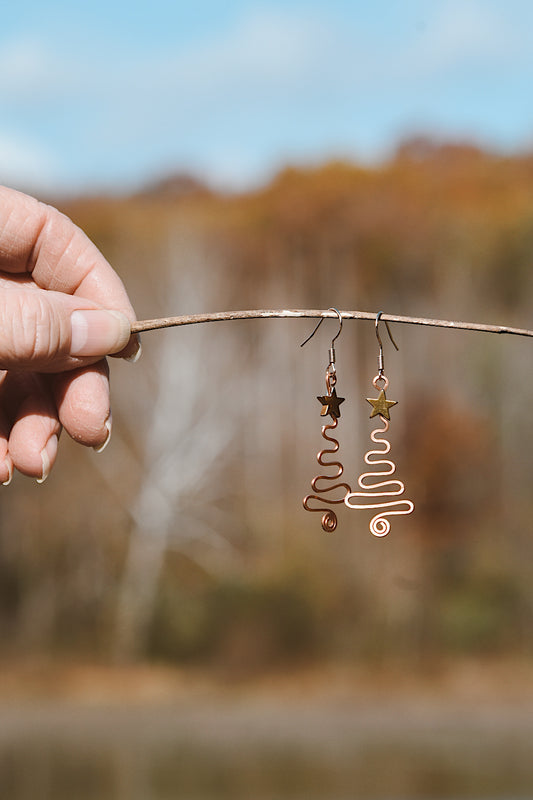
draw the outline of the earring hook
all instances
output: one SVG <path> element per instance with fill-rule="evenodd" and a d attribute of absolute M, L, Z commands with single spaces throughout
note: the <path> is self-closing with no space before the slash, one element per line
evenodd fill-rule
<path fill-rule="evenodd" d="M 332 311 L 338 316 L 339 322 L 339 327 L 338 331 L 332 340 L 331 345 L 331 349 L 333 350 L 335 341 L 339 336 L 342 330 L 343 322 L 342 316 L 339 310 L 333 307 L 332 307 L 327 310 Z M 300 346 L 303 347 L 316 333 L 326 317 L 322 316 L 312 332 L 305 340 Z"/>
<path fill-rule="evenodd" d="M 381 378 L 384 373 L 384 356 L 383 345 L 379 330 L 379 323 L 383 314 L 383 311 L 379 311 L 376 316 L 375 325 L 375 331 L 379 346 L 378 365 L 378 377 Z M 391 341 L 397 351 L 400 350 L 394 339 L 387 320 L 383 320 L 387 329 L 388 334 Z"/>
<path fill-rule="evenodd" d="M 339 310 L 333 307 L 328 309 L 328 311 L 333 311 L 338 316 L 339 322 L 339 328 L 336 334 L 332 339 L 330 348 L 329 349 L 329 363 L 326 372 L 326 384 L 329 396 L 336 383 L 336 366 L 335 362 L 336 358 L 335 353 L 334 343 L 341 333 L 343 322 L 342 316 Z M 315 334 L 325 318 L 323 315 L 312 332 L 301 345 L 302 348 Z"/>

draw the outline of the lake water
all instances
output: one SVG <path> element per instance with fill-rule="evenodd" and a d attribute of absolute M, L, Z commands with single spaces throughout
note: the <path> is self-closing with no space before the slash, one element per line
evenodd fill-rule
<path fill-rule="evenodd" d="M 403 699 L 387 702 L 341 699 L 324 702 L 265 697 L 212 698 L 204 697 L 177 702 L 133 705 L 47 702 L 16 704 L 4 703 L 0 711 L 0 797 L 12 800 L 105 800 L 283 800 L 429 800 L 433 798 L 483 798 L 501 800 L 533 797 L 533 710 L 528 703 L 491 705 Z"/>

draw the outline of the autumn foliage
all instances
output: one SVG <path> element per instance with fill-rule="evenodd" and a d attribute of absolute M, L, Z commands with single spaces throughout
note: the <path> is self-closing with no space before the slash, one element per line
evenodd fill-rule
<path fill-rule="evenodd" d="M 322 393 L 330 330 L 326 325 L 302 351 L 298 346 L 310 328 L 302 321 L 230 322 L 144 335 L 145 358 L 135 367 L 114 363 L 114 440 L 102 457 L 66 445 L 51 481 L 40 490 L 19 478 L 3 499 L 0 541 L 0 625 L 13 650 L 37 649 L 201 661 L 238 671 L 301 658 L 379 659 L 383 657 L 440 658 L 457 652 L 531 652 L 533 564 L 533 430 L 528 412 L 533 394 L 530 341 L 470 333 L 395 327 L 400 353 L 385 345 L 390 396 L 399 401 L 390 427 L 397 464 L 416 508 L 414 516 L 402 518 L 383 542 L 368 536 L 368 520 L 343 508 L 336 533 L 328 537 L 301 507 L 321 441 L 315 396 Z M 92 197 L 56 201 L 95 241 L 123 277 L 140 317 L 246 308 L 343 308 L 531 326 L 533 299 L 533 155 L 501 156 L 468 144 L 438 143 L 420 137 L 404 143 L 389 162 L 372 167 L 336 162 L 309 169 L 287 168 L 264 187 L 238 196 L 219 193 L 188 177 L 170 177 L 131 197 Z M 369 435 L 368 410 L 364 400 L 376 371 L 376 344 L 371 323 L 346 323 L 338 345 L 339 392 L 346 398 L 340 432 L 346 479 L 354 484 Z"/>

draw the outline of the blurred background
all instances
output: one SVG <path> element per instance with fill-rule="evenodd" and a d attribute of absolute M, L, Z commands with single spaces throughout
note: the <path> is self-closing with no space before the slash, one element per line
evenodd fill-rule
<path fill-rule="evenodd" d="M 533 712 L 533 453 L 531 343 L 529 339 L 394 325 L 398 354 L 383 336 L 390 397 L 399 401 L 391 419 L 392 454 L 416 513 L 394 519 L 390 536 L 378 541 L 368 533 L 368 515 L 341 508 L 336 533 L 323 533 L 319 516 L 302 510 L 322 443 L 318 402 L 336 322 L 328 320 L 302 351 L 299 346 L 314 326 L 308 319 L 222 322 L 146 333 L 139 364 L 112 363 L 114 431 L 110 446 L 99 456 L 63 438 L 57 466 L 43 487 L 19 476 L 2 496 L 0 518 L 0 783 L 7 798 L 30 798 L 257 798 L 512 798 L 531 796 Z M 533 283 L 533 60 L 530 43 L 533 7 L 524 0 L 343 2 L 100 2 L 84 5 L 29 1 L 3 8 L 0 40 L 0 182 L 31 193 L 67 212 L 99 246 L 128 288 L 139 318 L 250 308 L 340 308 L 532 327 Z M 338 393 L 346 398 L 338 431 L 345 478 L 355 486 L 372 431 L 367 402 L 378 356 L 373 322 L 346 322 L 337 345 Z"/>

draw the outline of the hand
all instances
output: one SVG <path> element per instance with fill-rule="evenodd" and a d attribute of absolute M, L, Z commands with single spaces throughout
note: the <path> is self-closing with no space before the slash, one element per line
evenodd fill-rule
<path fill-rule="evenodd" d="M 130 325 L 135 316 L 122 282 L 95 246 L 74 223 L 55 209 L 21 193 L 0 186 L 0 482 L 10 483 L 14 468 L 43 482 L 55 462 L 60 431 L 63 427 L 75 441 L 100 450 L 108 443 L 111 431 L 108 367 L 104 355 L 113 354 L 135 361 L 141 352 L 139 338 L 131 335 Z"/>

